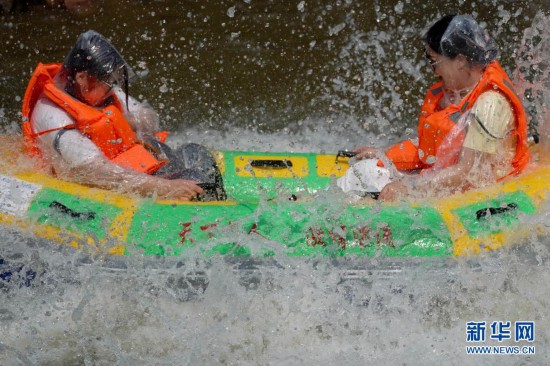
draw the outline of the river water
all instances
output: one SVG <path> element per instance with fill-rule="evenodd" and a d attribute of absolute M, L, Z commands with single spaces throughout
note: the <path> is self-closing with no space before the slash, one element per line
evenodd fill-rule
<path fill-rule="evenodd" d="M 53 244 L 4 226 L 0 230 L 0 364 L 11 365 L 202 365 L 461 365 L 465 364 L 550 365 L 549 284 L 550 239 L 539 234 L 502 251 L 473 258 L 418 260 L 351 259 L 347 260 L 279 258 L 272 262 L 250 262 L 219 258 L 112 258 Z M 172 143 L 195 141 L 218 149 L 329 152 L 362 144 L 380 145 L 413 134 L 421 98 L 433 77 L 424 60 L 420 35 L 428 23 L 449 12 L 471 13 L 487 27 L 499 43 L 502 64 L 518 83 L 535 124 L 543 124 L 550 28 L 543 14 L 550 11 L 548 1 L 372 1 L 187 1 L 169 0 L 127 1 L 103 0 L 94 14 L 78 18 L 62 10 L 31 6 L 27 11 L 0 15 L 0 124 L 5 133 L 18 134 L 19 109 L 27 80 L 37 62 L 61 61 L 80 32 L 93 28 L 109 37 L 141 76 L 130 92 L 155 107 L 161 114 L 163 126 L 173 131 Z M 536 325 L 534 342 L 492 339 L 479 343 L 467 342 L 467 322 L 491 322 L 533 321 Z M 535 346 L 535 355 L 470 356 L 465 351 L 469 345 Z M 550 224 L 549 209 L 524 224 Z"/>

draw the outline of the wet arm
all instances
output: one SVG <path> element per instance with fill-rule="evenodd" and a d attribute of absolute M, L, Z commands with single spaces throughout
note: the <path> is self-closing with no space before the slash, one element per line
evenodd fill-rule
<path fill-rule="evenodd" d="M 384 187 L 380 194 L 380 199 L 392 201 L 411 195 L 414 196 L 427 197 L 435 195 L 452 194 L 467 187 L 469 181 L 467 178 L 471 172 L 475 162 L 482 153 L 468 148 L 463 148 L 461 155 L 457 164 L 451 166 L 440 170 L 429 170 L 420 175 L 412 176 L 408 176 L 401 181 L 392 182 Z"/>
<path fill-rule="evenodd" d="M 468 185 L 468 181 L 467 177 L 471 174 L 474 163 L 483 153 L 464 147 L 457 163 L 451 166 L 439 170 L 427 171 L 423 174 L 412 179 L 412 187 L 424 193 L 423 196 L 427 196 L 436 193 L 446 193 L 451 194 L 464 188 Z"/>
<path fill-rule="evenodd" d="M 105 159 L 93 159 L 95 160 L 86 165 L 70 168 L 68 172 L 70 176 L 80 183 L 92 186 L 114 190 L 123 193 L 134 193 L 144 196 L 156 197 L 166 199 L 174 199 L 189 200 L 202 193 L 202 189 L 197 186 L 196 182 L 178 179 L 174 180 L 170 180 L 133 171 L 119 166 Z"/>
<path fill-rule="evenodd" d="M 192 198 L 203 191 L 193 182 L 184 180 L 170 180 L 148 175 L 124 168 L 108 160 L 93 142 L 76 130 L 66 130 L 54 140 L 53 144 L 46 143 L 45 147 L 50 146 L 51 161 L 59 175 L 82 184 L 114 190 L 124 193 L 135 193 L 145 196 L 151 196 L 156 194 L 159 198 L 170 198 L 187 200 Z"/>

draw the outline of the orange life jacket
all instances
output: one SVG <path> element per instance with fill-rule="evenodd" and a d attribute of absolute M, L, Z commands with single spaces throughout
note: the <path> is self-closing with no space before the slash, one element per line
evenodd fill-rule
<path fill-rule="evenodd" d="M 76 128 L 93 142 L 105 155 L 108 159 L 124 167 L 148 174 L 152 174 L 164 165 L 167 161 L 160 161 L 142 145 L 138 143 L 136 136 L 130 125 L 123 115 L 123 107 L 113 94 L 114 102 L 102 109 L 97 109 L 77 100 L 55 86 L 53 79 L 60 69 L 62 64 L 45 64 L 39 63 L 31 78 L 24 97 L 22 109 L 23 122 L 22 128 L 26 149 L 32 155 L 41 156 L 36 141 L 38 136 L 57 130 L 71 128 Z M 40 96 L 44 96 L 66 112 L 75 120 L 74 124 L 35 133 L 29 119 Z"/>
<path fill-rule="evenodd" d="M 497 91 L 506 97 L 512 107 L 517 127 L 510 133 L 517 136 L 516 152 L 512 164 L 513 169 L 506 176 L 520 173 L 529 162 L 530 156 L 527 139 L 527 122 L 524 108 L 519 98 L 515 92 L 512 83 L 497 61 L 493 61 L 486 68 L 479 83 L 458 105 L 450 105 L 440 111 L 438 107 L 440 101 L 443 97 L 443 85 L 441 81 L 432 86 L 425 97 L 418 123 L 418 134 L 419 142 L 417 147 L 410 140 L 395 145 L 386 151 L 387 157 L 393 161 L 398 170 L 412 170 L 429 168 L 434 164 L 437 156 L 442 153 L 440 149 L 442 143 L 451 130 L 456 126 L 461 117 L 471 109 L 480 95 L 489 90 Z M 455 163 L 458 156 L 445 159 L 447 165 Z M 462 139 L 456 139 L 455 143 L 462 144 Z M 456 154 L 461 151 L 455 147 Z"/>

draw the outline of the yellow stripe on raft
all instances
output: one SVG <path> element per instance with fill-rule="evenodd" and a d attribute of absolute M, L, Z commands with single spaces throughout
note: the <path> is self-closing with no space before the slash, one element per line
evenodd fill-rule
<path fill-rule="evenodd" d="M 65 193 L 117 207 L 122 211 L 114 219 L 109 229 L 109 236 L 124 242 L 126 241 L 133 217 L 139 206 L 138 201 L 131 197 L 103 190 L 96 189 L 69 182 L 58 180 L 43 174 L 35 173 L 20 173 L 14 177 L 49 188 L 58 190 Z M 117 248 L 113 254 L 123 254 L 123 249 Z M 54 238 L 47 237 L 47 239 L 56 239 Z M 101 245 L 105 245 L 104 241 Z"/>
<path fill-rule="evenodd" d="M 223 152 L 217 151 L 213 153 L 214 158 L 219 170 L 222 176 L 225 171 L 225 155 Z"/>
<path fill-rule="evenodd" d="M 97 242 L 93 238 L 76 234 L 72 232 L 64 231 L 57 227 L 36 223 L 32 223 L 25 219 L 20 219 L 8 214 L 0 213 L 0 223 L 14 225 L 33 234 L 38 237 L 57 242 L 64 245 L 69 245 L 79 249 L 83 247 L 82 243 L 86 243 L 89 247 L 93 248 L 96 253 L 100 253 L 103 249 L 107 241 L 103 240 Z M 107 254 L 112 255 L 124 255 L 125 251 L 125 247 L 121 245 L 117 244 L 107 249 Z"/>
<path fill-rule="evenodd" d="M 549 192 L 548 187 L 550 180 L 550 167 L 532 167 L 530 172 L 520 178 L 513 178 L 503 183 L 487 188 L 482 191 L 471 191 L 435 201 L 434 207 L 439 211 L 449 231 L 454 244 L 454 255 L 459 256 L 479 253 L 483 250 L 493 250 L 499 248 L 506 243 L 515 238 L 525 238 L 533 229 L 525 227 L 513 232 L 490 234 L 482 238 L 474 238 L 470 237 L 466 229 L 462 224 L 458 216 L 451 211 L 457 208 L 470 205 L 478 202 L 497 197 L 501 194 L 519 191 L 523 191 L 532 199 L 535 206 L 540 207 L 542 203 L 548 199 Z M 480 246 L 483 241 L 483 248 Z"/>
<path fill-rule="evenodd" d="M 318 176 L 323 177 L 329 177 L 333 176 L 337 178 L 343 176 L 349 167 L 349 158 L 340 158 L 336 160 L 334 155 L 317 155 L 316 158 L 317 168 L 317 172 Z"/>
<path fill-rule="evenodd" d="M 88 238 L 71 233 L 65 232 L 59 228 L 30 222 L 25 219 L 21 219 L 9 214 L 0 213 L 0 222 L 6 224 L 15 225 L 22 229 L 33 233 L 33 235 L 65 244 L 78 248 L 82 247 L 81 243 L 88 239 Z"/>

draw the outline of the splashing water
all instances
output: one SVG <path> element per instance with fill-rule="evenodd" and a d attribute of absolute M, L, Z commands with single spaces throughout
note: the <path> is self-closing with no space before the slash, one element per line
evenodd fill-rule
<path fill-rule="evenodd" d="M 112 257 L 41 240 L 22 231 L 0 228 L 0 365 L 52 364 L 272 365 L 389 365 L 464 365 L 472 362 L 533 365 L 550 364 L 547 284 L 550 280 L 550 240 L 539 234 L 504 250 L 471 258 L 447 259 L 343 259 L 278 257 L 263 261 L 201 256 L 194 252 L 183 258 Z M 122 25 L 131 19 L 119 19 L 112 37 L 127 40 L 122 50 L 141 63 L 152 88 L 134 87 L 167 116 L 167 125 L 178 132 L 172 137 L 175 142 L 194 141 L 221 149 L 330 152 L 367 143 L 382 146 L 406 134 L 413 134 L 414 118 L 428 74 L 418 56 L 414 39 L 427 21 L 425 14 L 450 11 L 451 5 L 419 5 L 412 1 L 376 2 L 371 9 L 344 1 L 319 4 L 307 1 L 292 4 L 292 10 L 274 6 L 266 13 L 250 13 L 255 1 L 233 2 L 218 7 L 193 5 L 177 13 L 193 21 L 189 32 L 180 31 L 163 4 L 135 17 L 139 31 L 128 35 Z M 529 4 L 507 5 L 489 1 L 487 7 L 498 6 L 493 32 L 510 42 L 501 45 L 504 58 L 516 60 L 518 91 L 530 96 L 531 113 L 542 127 L 545 120 L 549 22 L 540 13 L 529 28 L 523 27 L 532 12 Z M 467 356 L 466 323 L 472 321 L 536 321 L 536 355 Z M 0 74 L 1 93 L 11 98 L 0 106 L 0 119 L 6 132 L 17 133 L 15 88 L 23 72 Z M 23 38 L 24 55 L 39 53 L 44 59 L 62 55 L 65 48 L 51 45 L 41 50 Z M 58 19 L 61 37 L 70 45 L 81 21 Z M 549 209 L 524 224 L 550 226 Z M 0 26 L 7 30 L 22 27 L 21 15 L 15 14 Z M 512 35 L 526 28 L 519 53 L 511 54 L 517 44 L 507 32 L 509 27 Z M 130 45 L 138 40 L 144 44 L 155 42 L 159 46 L 138 51 Z M 460 9 L 484 15 L 482 7 L 467 4 Z M 218 55 L 213 49 L 227 41 L 231 46 Z M 246 244 L 253 248 L 266 244 L 246 237 Z M 323 60 L 308 65 L 309 52 Z M 282 70 L 275 67 L 286 57 L 290 61 Z M 16 42 L 11 38 L 2 38 L 9 49 Z M 183 127 L 177 116 L 185 114 L 188 122 Z M 176 2 L 166 2 L 166 7 L 180 10 Z M 168 77 L 156 77 L 169 70 L 178 70 Z M 213 34 L 200 24 L 212 24 Z M 159 51 L 166 58 L 155 63 Z M 485 344 L 501 345 L 492 339 Z M 34 66 L 26 63 L 24 73 Z M 267 83 L 259 74 L 272 78 Z"/>

